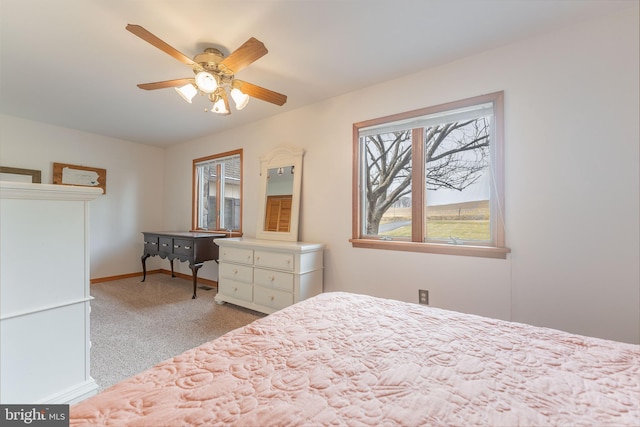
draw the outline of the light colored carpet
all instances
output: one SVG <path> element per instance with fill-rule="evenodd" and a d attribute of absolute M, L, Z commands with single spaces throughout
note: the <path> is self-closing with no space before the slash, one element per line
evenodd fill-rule
<path fill-rule="evenodd" d="M 231 330 L 241 327 L 265 315 L 229 304 L 217 305 L 214 300 L 216 289 L 197 289 L 198 299 L 192 300 L 192 281 L 164 274 L 148 274 L 145 282 L 141 283 L 141 277 L 136 277 L 99 283 L 91 285 L 91 295 L 95 298 L 91 303 L 91 374 L 102 390 L 116 383 L 196 346 L 212 340 Z"/>

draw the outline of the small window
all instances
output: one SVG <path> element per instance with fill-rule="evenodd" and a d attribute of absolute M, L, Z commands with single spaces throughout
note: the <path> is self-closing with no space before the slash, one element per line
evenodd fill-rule
<path fill-rule="evenodd" d="M 503 92 L 499 92 L 465 100 L 354 124 L 354 179 L 353 246 L 362 247 L 505 258 L 508 251 L 504 246 L 503 144 L 502 131 Z"/>
<path fill-rule="evenodd" d="M 192 229 L 199 231 L 212 231 L 241 232 L 242 220 L 242 149 L 193 160 L 193 220 Z"/>

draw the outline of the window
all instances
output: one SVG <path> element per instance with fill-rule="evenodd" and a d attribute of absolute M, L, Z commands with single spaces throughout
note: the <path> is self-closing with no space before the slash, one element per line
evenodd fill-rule
<path fill-rule="evenodd" d="M 499 92 L 460 101 L 354 124 L 354 172 L 353 235 L 351 241 L 354 247 L 360 247 L 503 258 L 509 251 L 504 245 L 503 146 L 502 138 L 503 118 L 503 93 Z"/>
<path fill-rule="evenodd" d="M 228 231 L 241 232 L 242 218 L 242 149 L 193 160 L 193 219 L 192 229 L 200 231 Z"/>

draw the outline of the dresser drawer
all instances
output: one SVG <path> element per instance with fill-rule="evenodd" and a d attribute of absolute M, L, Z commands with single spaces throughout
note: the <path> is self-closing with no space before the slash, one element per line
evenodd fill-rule
<path fill-rule="evenodd" d="M 248 283 L 237 282 L 232 280 L 221 280 L 218 284 L 218 293 L 222 295 L 235 298 L 249 302 L 253 301 L 253 286 Z"/>
<path fill-rule="evenodd" d="M 145 235 L 144 238 L 144 246 L 145 252 L 148 251 L 156 251 L 158 250 L 159 240 L 159 236 L 155 235 Z"/>
<path fill-rule="evenodd" d="M 192 256 L 194 252 L 194 240 L 177 239 L 173 239 L 173 253 L 181 255 Z"/>
<path fill-rule="evenodd" d="M 230 247 L 221 247 L 219 251 L 219 257 L 220 261 L 227 261 L 246 264 L 253 264 L 253 250 L 251 249 L 236 248 Z"/>
<path fill-rule="evenodd" d="M 292 273 L 288 273 L 271 270 L 267 270 L 258 268 L 255 268 L 254 273 L 254 284 L 262 286 L 286 291 L 292 293 L 294 288 L 294 277 Z"/>
<path fill-rule="evenodd" d="M 293 294 L 291 293 L 281 291 L 274 289 L 266 288 L 259 286 L 254 286 L 254 303 L 263 306 L 278 310 L 293 304 Z"/>
<path fill-rule="evenodd" d="M 292 271 L 294 270 L 294 255 L 290 253 L 284 253 L 265 251 L 255 250 L 254 257 L 254 262 L 256 266 Z"/>
<path fill-rule="evenodd" d="M 172 250 L 173 243 L 173 239 L 169 237 L 159 237 L 159 246 L 158 250 L 163 253 L 171 253 L 173 249 Z"/>
<path fill-rule="evenodd" d="M 253 281 L 253 267 L 240 265 L 221 262 L 219 265 L 219 274 L 220 278 L 228 279 L 234 281 L 242 282 L 251 284 Z"/>

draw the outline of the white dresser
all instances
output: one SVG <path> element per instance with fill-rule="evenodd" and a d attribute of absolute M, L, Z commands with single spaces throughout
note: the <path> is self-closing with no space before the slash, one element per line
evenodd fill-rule
<path fill-rule="evenodd" d="M 299 242 L 287 242 L 240 238 L 225 238 L 214 240 L 219 247 L 219 267 L 218 290 L 215 300 L 219 303 L 227 302 L 268 314 L 320 293 L 323 289 L 323 244 Z"/>
<path fill-rule="evenodd" d="M 99 387 L 90 375 L 90 328 L 89 222 L 89 202 L 101 194 L 102 190 L 94 188 L 0 181 L 0 404 L 19 403 L 23 404 L 74 403 L 96 393 Z"/>

